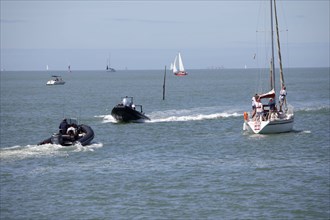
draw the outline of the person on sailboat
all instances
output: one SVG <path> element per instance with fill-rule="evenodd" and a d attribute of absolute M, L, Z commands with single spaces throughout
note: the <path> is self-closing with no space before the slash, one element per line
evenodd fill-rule
<path fill-rule="evenodd" d="M 279 100 L 280 108 L 280 112 L 282 112 L 282 107 L 285 102 L 285 106 L 286 104 L 286 97 L 287 95 L 286 88 L 287 87 L 283 86 L 280 92 Z"/>
<path fill-rule="evenodd" d="M 270 98 L 268 103 L 269 109 L 269 110 L 267 118 L 269 119 L 274 115 L 272 114 L 276 113 L 276 106 L 275 102 L 273 98 Z"/>
<path fill-rule="evenodd" d="M 273 98 L 270 98 L 269 101 L 269 103 L 268 103 L 270 111 L 276 111 L 275 100 L 274 102 Z"/>
<path fill-rule="evenodd" d="M 256 103 L 255 102 L 256 108 L 256 116 L 255 120 L 260 120 L 260 122 L 263 118 L 263 112 L 264 114 L 263 109 L 263 104 L 261 102 L 260 97 L 258 97 Z"/>
<path fill-rule="evenodd" d="M 256 113 L 256 101 L 258 97 L 258 96 L 256 93 L 252 98 L 252 115 L 251 113 L 252 117 L 253 119 Z"/>

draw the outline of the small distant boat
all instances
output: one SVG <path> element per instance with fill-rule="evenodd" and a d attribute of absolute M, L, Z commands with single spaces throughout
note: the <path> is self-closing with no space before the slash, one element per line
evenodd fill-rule
<path fill-rule="evenodd" d="M 179 52 L 178 54 L 175 58 L 173 65 L 171 65 L 171 68 L 174 74 L 174 75 L 179 76 L 184 76 L 188 74 L 185 70 L 184 67 L 183 62 L 181 56 L 181 55 Z"/>
<path fill-rule="evenodd" d="M 68 146 L 78 144 L 80 144 L 84 146 L 90 144 L 94 137 L 94 132 L 91 127 L 83 124 L 78 125 L 77 120 L 75 119 L 63 119 L 63 120 L 60 125 L 59 129 L 60 129 L 58 133 L 54 133 L 50 138 L 46 139 L 38 144 L 38 145 L 49 144 L 58 144 L 64 146 Z"/>
<path fill-rule="evenodd" d="M 65 84 L 65 81 L 60 77 L 62 76 L 53 75 L 51 79 L 48 81 L 47 81 L 46 85 L 61 85 Z"/>
<path fill-rule="evenodd" d="M 145 115 L 142 109 L 142 105 L 135 105 L 133 102 L 133 97 L 129 97 L 127 96 L 123 98 L 122 97 L 122 102 L 117 105 L 112 109 L 111 114 L 118 122 L 138 122 L 136 123 L 148 121 L 151 119 Z"/>
<path fill-rule="evenodd" d="M 108 72 L 116 72 L 116 70 L 115 69 L 110 67 L 107 65 L 106 70 Z"/>
<path fill-rule="evenodd" d="M 117 71 L 113 68 L 111 68 L 110 61 L 110 55 L 109 58 L 107 61 L 106 71 L 109 72 L 115 72 Z"/>

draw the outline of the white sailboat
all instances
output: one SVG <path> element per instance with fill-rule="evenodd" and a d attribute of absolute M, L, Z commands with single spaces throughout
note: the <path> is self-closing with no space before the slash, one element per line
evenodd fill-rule
<path fill-rule="evenodd" d="M 179 76 L 184 76 L 188 74 L 185 70 L 184 67 L 183 62 L 181 56 L 181 55 L 179 52 L 178 54 L 175 58 L 173 65 L 173 69 L 172 70 L 174 74 L 174 75 Z"/>
<path fill-rule="evenodd" d="M 256 113 L 254 117 L 249 117 L 247 112 L 244 112 L 244 117 L 243 130 L 261 134 L 278 133 L 288 132 L 293 129 L 294 119 L 294 114 L 292 106 L 288 107 L 286 100 L 286 88 L 284 80 L 284 76 L 283 72 L 280 45 L 278 26 L 277 14 L 276 9 L 276 4 L 275 0 L 270 0 L 271 15 L 271 41 L 272 51 L 271 62 L 270 75 L 271 87 L 269 92 L 257 95 L 253 101 L 256 107 Z M 280 103 L 279 110 L 274 101 L 276 100 L 275 83 L 275 75 L 274 52 L 274 44 L 273 17 L 274 15 L 276 28 L 277 46 L 280 74 L 280 82 L 281 90 L 279 98 L 280 98 Z M 269 99 L 269 105 L 262 104 L 262 100 Z"/>
<path fill-rule="evenodd" d="M 106 71 L 109 72 L 115 72 L 117 71 L 113 68 L 111 68 L 110 62 L 111 56 L 109 56 L 109 59 L 107 61 Z"/>

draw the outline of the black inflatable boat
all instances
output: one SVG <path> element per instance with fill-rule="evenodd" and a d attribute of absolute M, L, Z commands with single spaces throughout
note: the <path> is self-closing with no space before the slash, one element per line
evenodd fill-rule
<path fill-rule="evenodd" d="M 122 102 L 117 105 L 112 109 L 111 114 L 118 122 L 135 122 L 139 123 L 144 122 L 150 120 L 150 118 L 145 115 L 142 109 L 142 105 L 135 105 L 133 102 L 133 97 L 127 97 L 127 96 L 122 99 Z"/>
<path fill-rule="evenodd" d="M 90 144 L 94 137 L 94 132 L 91 127 L 83 124 L 79 125 L 78 125 L 76 120 L 74 119 L 64 119 L 61 123 L 59 129 L 60 129 L 58 133 L 54 133 L 50 138 L 46 139 L 38 144 L 38 145 L 49 144 L 59 144 L 63 146 L 68 146 L 81 143 L 80 144 L 84 146 Z"/>

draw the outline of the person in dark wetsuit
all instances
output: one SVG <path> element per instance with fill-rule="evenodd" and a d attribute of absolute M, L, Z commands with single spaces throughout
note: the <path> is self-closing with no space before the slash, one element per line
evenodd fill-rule
<path fill-rule="evenodd" d="M 67 120 L 65 119 L 64 118 L 59 127 L 59 130 L 60 134 L 66 134 L 68 126 Z"/>

